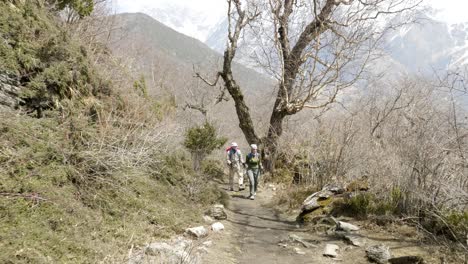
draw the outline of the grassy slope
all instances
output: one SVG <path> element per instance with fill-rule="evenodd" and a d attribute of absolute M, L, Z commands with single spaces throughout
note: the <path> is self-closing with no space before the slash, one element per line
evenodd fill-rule
<path fill-rule="evenodd" d="M 40 99 L 50 107 L 53 100 L 58 100 L 67 115 L 60 114 L 52 107 L 46 118 L 39 119 L 26 116 L 0 113 L 0 249 L 0 263 L 65 263 L 123 262 L 131 246 L 138 246 L 159 237 L 166 237 L 182 231 L 189 223 L 193 224 L 201 220 L 201 213 L 205 206 L 220 199 L 224 196 L 210 184 L 203 184 L 203 178 L 194 174 L 190 167 L 190 161 L 177 154 L 166 153 L 163 159 L 160 152 L 155 151 L 155 162 L 136 167 L 120 166 L 110 169 L 105 166 L 100 167 L 99 159 L 93 160 L 93 155 L 100 153 L 89 147 L 102 133 L 102 128 L 80 98 L 71 97 L 60 93 L 62 88 L 82 90 L 81 95 L 99 95 L 93 76 L 82 74 L 93 70 L 87 63 L 86 52 L 75 52 L 81 49 L 61 31 L 47 12 L 31 3 L 13 9 L 3 1 L 0 5 L 0 33 L 1 41 L 0 56 L 9 60 L 1 60 L 0 69 L 20 76 L 28 75 L 33 77 L 22 82 L 26 96 L 35 97 L 38 91 L 42 92 Z M 71 71 L 76 70 L 82 78 L 67 80 L 65 74 L 46 74 L 49 68 Z M 66 61 L 56 54 L 44 54 L 45 48 L 52 40 L 55 50 L 65 52 Z M 100 105 L 111 105 L 110 99 L 100 99 Z M 72 110 L 67 109 L 67 105 L 79 105 Z M 203 186 L 194 190 L 193 186 Z M 63 36 L 57 41 L 57 35 Z"/>

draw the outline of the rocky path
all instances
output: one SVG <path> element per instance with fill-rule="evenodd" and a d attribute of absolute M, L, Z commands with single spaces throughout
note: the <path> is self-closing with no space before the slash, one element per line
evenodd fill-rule
<path fill-rule="evenodd" d="M 279 214 L 267 205 L 273 197 L 273 191 L 269 189 L 263 189 L 254 201 L 246 199 L 247 190 L 240 193 L 231 193 L 231 199 L 230 204 L 227 208 L 228 219 L 223 221 L 226 228 L 223 233 L 216 234 L 211 238 L 213 245 L 203 257 L 202 263 L 215 264 L 225 264 L 234 263 L 238 264 L 307 263 L 347 263 L 351 264 L 362 263 L 369 263 L 365 252 L 366 246 L 384 244 L 389 247 L 394 257 L 413 255 L 422 256 L 427 263 L 441 263 L 434 253 L 435 249 L 427 246 L 423 247 L 418 242 L 414 233 L 409 230 L 406 236 L 397 235 L 380 230 L 376 231 L 366 226 L 359 231 L 359 239 L 362 243 L 361 247 L 349 245 L 343 239 L 321 232 L 316 232 L 299 227 L 294 220 L 295 216 L 286 216 Z M 334 258 L 323 256 L 324 250 L 327 244 L 338 245 L 337 256 Z M 366 223 L 354 223 L 361 226 Z"/>

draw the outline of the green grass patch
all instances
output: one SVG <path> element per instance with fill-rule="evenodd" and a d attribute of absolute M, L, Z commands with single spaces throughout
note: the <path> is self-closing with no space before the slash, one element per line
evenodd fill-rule
<path fill-rule="evenodd" d="M 93 263 L 105 260 L 109 262 L 124 262 L 129 249 L 133 246 L 139 246 L 159 238 L 165 238 L 183 232 L 187 226 L 202 222 L 202 213 L 210 204 L 227 201 L 227 196 L 201 174 L 194 174 L 189 159 L 179 154 L 167 156 L 162 164 L 134 169 L 111 171 L 102 180 L 93 174 L 86 175 L 78 158 L 87 149 L 70 139 L 72 135 L 69 125 L 64 125 L 54 119 L 37 119 L 23 116 L 15 117 L 2 116 L 0 121 L 0 160 L 2 164 L 0 174 L 0 263 Z M 88 131 L 74 131 L 79 134 L 88 134 L 89 140 L 93 140 L 93 128 L 87 127 Z M 85 176 L 81 181 L 76 181 L 77 175 Z"/>

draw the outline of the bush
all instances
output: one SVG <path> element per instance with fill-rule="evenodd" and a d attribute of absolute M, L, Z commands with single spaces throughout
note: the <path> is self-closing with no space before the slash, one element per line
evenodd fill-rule
<path fill-rule="evenodd" d="M 185 139 L 183 145 L 189 150 L 192 155 L 193 165 L 194 170 L 199 171 L 201 163 L 207 155 L 209 155 L 212 151 L 221 147 L 226 143 L 227 139 L 223 137 L 218 137 L 217 131 L 213 124 L 206 122 L 202 125 L 193 127 L 187 130 L 185 134 Z"/>
<path fill-rule="evenodd" d="M 438 235 L 442 235 L 454 241 L 458 241 L 462 243 L 462 244 L 467 243 L 466 239 L 468 234 L 468 211 L 463 211 L 463 212 L 452 210 L 446 210 L 442 211 L 438 210 L 431 210 L 426 213 L 422 220 L 422 226 L 429 232 Z"/>
<path fill-rule="evenodd" d="M 202 164 L 202 170 L 203 174 L 207 176 L 207 178 L 212 179 L 219 179 L 219 180 L 223 179 L 223 178 L 225 174 L 224 169 L 221 162 L 220 161 L 209 159 L 211 160 L 205 160 Z"/>
<path fill-rule="evenodd" d="M 42 117 L 43 110 L 59 107 L 61 100 L 74 97 L 82 99 L 90 95 L 95 95 L 108 92 L 108 84 L 104 83 L 91 66 L 85 48 L 80 46 L 75 40 L 71 39 L 67 32 L 56 25 L 53 18 L 46 11 L 33 1 L 27 1 L 23 4 L 19 4 L 13 9 L 8 3 L 0 2 L 0 54 L 2 58 L 0 62 L 0 72 L 6 72 L 17 76 L 21 86 L 26 88 L 22 89 L 21 97 L 24 108 L 31 112 L 36 111 L 38 117 Z"/>
<path fill-rule="evenodd" d="M 335 213 L 340 213 L 361 218 L 366 218 L 370 215 L 401 215 L 401 205 L 404 200 L 404 196 L 399 188 L 395 186 L 388 195 L 383 194 L 385 193 L 380 193 L 379 196 L 368 192 L 354 194 L 354 192 L 350 198 L 345 199 L 343 203 L 337 203 L 334 208 Z"/>

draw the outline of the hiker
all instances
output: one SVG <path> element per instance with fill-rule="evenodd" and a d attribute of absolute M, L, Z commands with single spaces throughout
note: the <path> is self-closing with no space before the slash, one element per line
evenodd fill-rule
<path fill-rule="evenodd" d="M 236 142 L 232 142 L 231 147 L 227 149 L 227 163 L 229 167 L 229 179 L 230 191 L 234 191 L 234 179 L 237 173 L 238 178 L 239 190 L 240 191 L 245 189 L 243 183 L 243 174 L 241 169 L 241 165 L 244 164 L 243 158 L 240 150 Z"/>
<path fill-rule="evenodd" d="M 257 191 L 260 172 L 263 168 L 260 160 L 260 156 L 258 152 L 258 148 L 256 144 L 252 144 L 251 147 L 251 151 L 246 157 L 247 170 L 247 174 L 249 178 L 250 184 L 250 195 L 248 199 L 254 200 L 256 195 L 256 191 Z"/>

